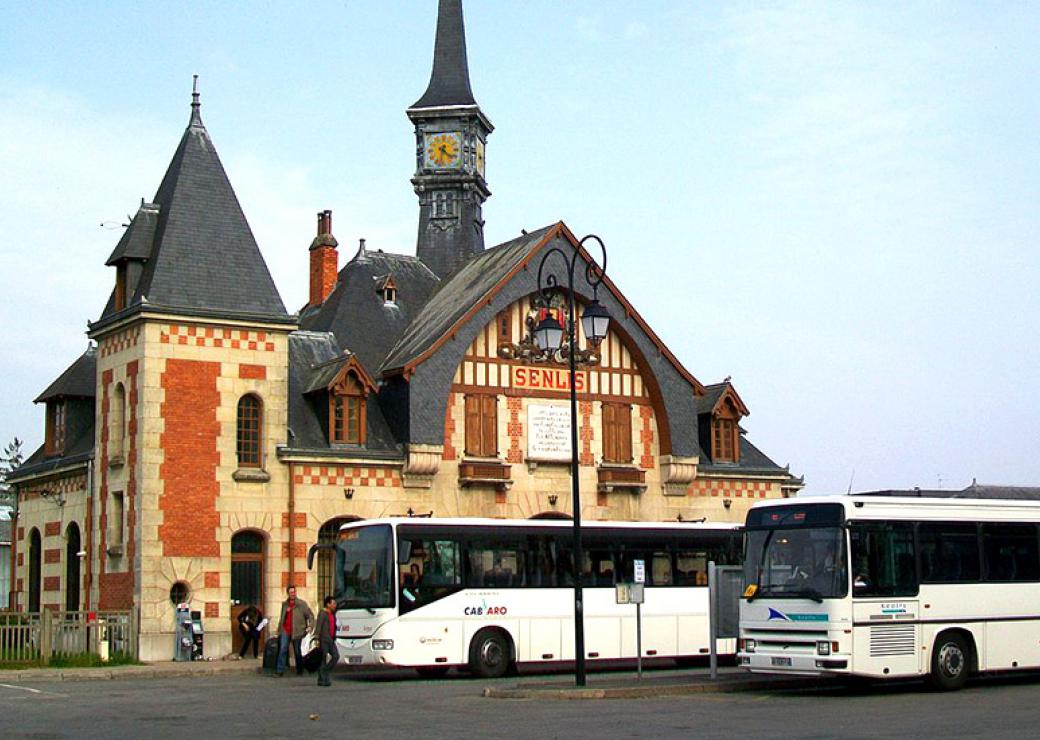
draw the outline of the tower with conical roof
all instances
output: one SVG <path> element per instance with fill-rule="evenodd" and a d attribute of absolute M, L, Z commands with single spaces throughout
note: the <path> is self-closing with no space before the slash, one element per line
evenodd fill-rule
<path fill-rule="evenodd" d="M 439 4 L 432 74 L 426 92 L 406 112 L 416 129 L 416 170 L 412 182 L 420 204 L 416 255 L 440 278 L 444 279 L 484 249 L 482 204 L 490 195 L 485 176 L 485 145 L 493 127 L 476 102 L 470 86 L 461 0 L 440 0 Z"/>

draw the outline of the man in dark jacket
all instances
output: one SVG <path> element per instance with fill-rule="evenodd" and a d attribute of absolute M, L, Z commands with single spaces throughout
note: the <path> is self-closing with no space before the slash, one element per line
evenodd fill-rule
<path fill-rule="evenodd" d="M 238 619 L 239 628 L 243 638 L 242 645 L 238 656 L 243 659 L 251 642 L 252 645 L 254 659 L 258 657 L 259 634 L 260 636 L 259 626 L 263 617 L 262 613 L 256 606 L 251 604 L 239 614 Z"/>
<path fill-rule="evenodd" d="M 303 665 L 301 651 L 301 643 L 303 637 L 314 622 L 314 615 L 310 608 L 303 599 L 297 598 L 295 586 L 291 585 L 287 588 L 287 599 L 283 602 L 277 627 L 279 636 L 279 650 L 276 673 L 280 678 L 284 673 L 288 665 L 288 649 L 290 642 L 293 647 L 295 667 L 297 675 L 303 675 Z"/>
<path fill-rule="evenodd" d="M 323 608 L 318 617 L 317 621 L 316 632 L 319 638 L 321 653 L 321 663 L 319 667 L 318 686 L 331 686 L 329 672 L 339 663 L 339 654 L 336 645 L 336 620 L 335 616 L 336 602 L 332 596 L 327 596 L 324 600 Z"/>

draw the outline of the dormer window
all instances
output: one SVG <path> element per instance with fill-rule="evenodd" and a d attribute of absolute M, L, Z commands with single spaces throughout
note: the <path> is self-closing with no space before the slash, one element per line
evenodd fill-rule
<path fill-rule="evenodd" d="M 47 409 L 47 421 L 45 449 L 48 455 L 61 455 L 64 451 L 66 432 L 67 412 L 64 400 L 57 400 L 49 403 Z"/>
<path fill-rule="evenodd" d="M 385 304 L 396 304 L 396 298 L 397 292 L 396 285 L 391 275 L 386 277 L 379 289 L 379 292 Z"/>
<path fill-rule="evenodd" d="M 712 459 L 716 462 L 722 462 L 735 463 L 739 462 L 739 432 L 737 423 L 735 419 L 716 416 L 712 421 Z"/>
<path fill-rule="evenodd" d="M 330 443 L 335 444 L 345 444 L 364 445 L 366 436 L 366 389 L 355 372 L 348 372 L 342 378 L 330 391 L 329 421 Z"/>

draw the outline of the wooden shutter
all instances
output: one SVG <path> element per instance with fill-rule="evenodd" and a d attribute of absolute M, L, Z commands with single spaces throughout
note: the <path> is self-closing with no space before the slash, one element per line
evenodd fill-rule
<path fill-rule="evenodd" d="M 480 456 L 481 436 L 481 396 L 467 395 L 465 399 L 465 453 L 469 455 Z"/>
<path fill-rule="evenodd" d="M 497 455 L 497 396 L 487 395 L 481 396 L 482 402 L 482 456 L 489 457 Z"/>
<path fill-rule="evenodd" d="M 603 460 L 607 462 L 616 462 L 617 456 L 616 405 L 604 403 L 602 407 L 603 447 Z"/>
<path fill-rule="evenodd" d="M 632 450 L 631 417 L 631 406 L 627 404 L 617 405 L 615 412 L 615 423 L 617 431 L 617 444 L 616 449 L 618 462 L 631 462 L 633 457 Z"/>

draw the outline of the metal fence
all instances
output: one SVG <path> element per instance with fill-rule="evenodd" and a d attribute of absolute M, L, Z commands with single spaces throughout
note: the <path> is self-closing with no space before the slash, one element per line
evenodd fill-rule
<path fill-rule="evenodd" d="M 41 612 L 0 612 L 0 663 L 47 664 L 53 657 L 68 657 L 86 654 L 98 654 L 104 659 L 120 654 L 136 660 L 138 653 L 136 611 L 60 612 L 45 610 Z"/>

